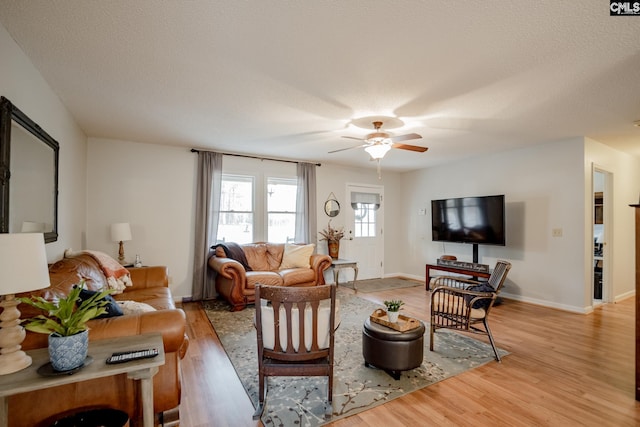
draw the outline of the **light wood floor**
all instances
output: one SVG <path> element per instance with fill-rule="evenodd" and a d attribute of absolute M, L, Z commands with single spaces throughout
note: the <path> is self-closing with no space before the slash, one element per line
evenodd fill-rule
<path fill-rule="evenodd" d="M 391 402 L 331 424 L 338 427 L 353 426 L 553 426 L 640 426 L 640 403 L 634 400 L 634 299 L 630 298 L 618 303 L 605 305 L 588 315 L 575 314 L 508 300 L 493 309 L 490 322 L 498 346 L 510 352 L 501 363 L 493 362 L 407 395 Z M 183 398 L 180 410 L 183 427 L 226 426 L 262 426 L 252 419 L 253 407 L 203 311 L 197 303 L 183 304 L 189 323 L 190 348 L 183 362 Z M 358 295 L 376 302 L 400 298 L 407 302 L 403 313 L 423 319 L 428 319 L 428 296 L 423 286 L 405 289 Z"/>

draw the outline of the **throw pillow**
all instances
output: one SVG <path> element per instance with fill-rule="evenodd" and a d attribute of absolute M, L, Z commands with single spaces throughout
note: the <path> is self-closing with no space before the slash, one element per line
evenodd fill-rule
<path fill-rule="evenodd" d="M 118 304 L 111 295 L 107 295 L 103 298 L 109 303 L 104 307 L 106 312 L 95 318 L 107 318 L 117 316 L 122 316 L 123 312 Z M 84 301 L 90 298 L 100 292 L 82 289 L 79 296 L 80 300 Z"/>
<path fill-rule="evenodd" d="M 147 312 L 156 311 L 154 307 L 148 304 L 140 302 L 134 301 L 126 300 L 117 302 L 125 315 L 138 314 Z"/>
<path fill-rule="evenodd" d="M 466 288 L 468 290 L 479 292 L 489 292 L 494 293 L 495 289 L 487 283 L 483 283 L 479 285 L 473 285 Z M 475 301 L 471 308 L 478 309 L 485 309 L 489 307 L 491 300 L 489 299 L 483 299 L 481 300 Z M 465 295 L 464 297 L 467 304 L 471 302 L 476 296 L 470 295 Z"/>
<path fill-rule="evenodd" d="M 299 268 L 303 267 L 308 268 L 310 267 L 310 258 L 313 253 L 315 246 L 314 244 L 301 245 L 289 244 L 285 244 L 283 256 L 280 269 Z"/>

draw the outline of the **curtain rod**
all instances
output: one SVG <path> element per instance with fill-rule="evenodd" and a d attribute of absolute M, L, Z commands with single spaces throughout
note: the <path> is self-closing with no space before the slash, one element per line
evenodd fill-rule
<path fill-rule="evenodd" d="M 256 159 L 261 160 L 277 161 L 282 162 L 293 163 L 297 164 L 298 163 L 313 163 L 311 162 L 307 162 L 290 160 L 261 157 L 234 153 L 218 152 L 224 155 Z M 208 150 L 201 150 L 193 148 L 190 151 L 193 153 L 198 153 L 202 151 L 210 151 Z M 320 167 L 322 163 L 315 163 L 316 166 Z"/>

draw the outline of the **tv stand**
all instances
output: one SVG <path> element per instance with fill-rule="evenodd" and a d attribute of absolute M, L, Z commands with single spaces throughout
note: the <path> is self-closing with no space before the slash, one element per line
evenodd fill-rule
<path fill-rule="evenodd" d="M 457 267 L 430 264 L 426 264 L 425 283 L 425 288 L 428 292 L 430 281 L 430 270 L 436 270 L 443 271 L 471 276 L 473 277 L 473 280 L 477 280 L 479 277 L 484 278 L 490 278 L 491 273 Z M 473 261 L 477 263 L 476 259 Z"/>
<path fill-rule="evenodd" d="M 473 263 L 479 263 L 479 248 L 477 243 L 473 243 Z"/>

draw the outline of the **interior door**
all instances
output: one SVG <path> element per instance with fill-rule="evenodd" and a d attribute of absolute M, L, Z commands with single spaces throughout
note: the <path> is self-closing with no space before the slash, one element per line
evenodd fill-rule
<path fill-rule="evenodd" d="M 382 186 L 372 186 L 348 184 L 346 193 L 349 204 L 346 209 L 345 226 L 347 241 L 346 258 L 358 261 L 358 280 L 363 279 L 382 278 L 384 271 L 383 261 L 384 257 L 384 236 L 383 232 L 384 216 L 384 198 Z M 345 274 L 351 270 L 346 269 Z M 348 280 L 353 279 L 349 276 Z"/>

